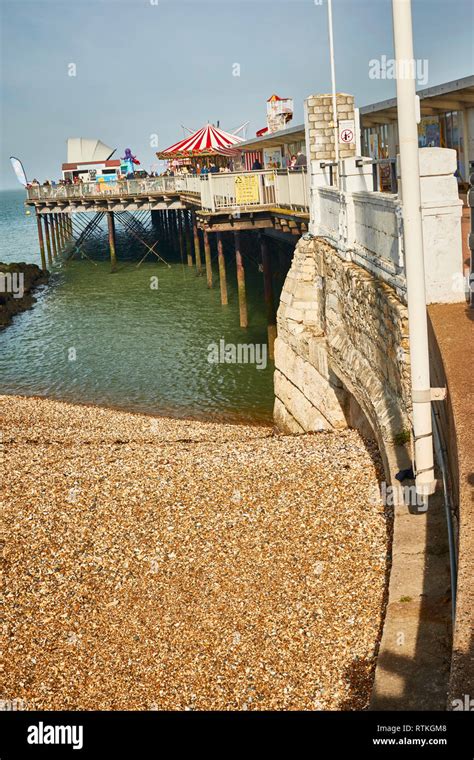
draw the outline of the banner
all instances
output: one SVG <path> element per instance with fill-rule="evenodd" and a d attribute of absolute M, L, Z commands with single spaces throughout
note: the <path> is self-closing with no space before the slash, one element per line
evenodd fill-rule
<path fill-rule="evenodd" d="M 11 156 L 10 159 L 13 169 L 16 175 L 19 182 L 24 186 L 28 185 L 26 174 L 23 167 L 22 162 L 18 158 Z"/>
<path fill-rule="evenodd" d="M 237 205 L 258 204 L 259 200 L 259 175 L 242 175 L 235 178 L 235 185 L 236 203 Z"/>

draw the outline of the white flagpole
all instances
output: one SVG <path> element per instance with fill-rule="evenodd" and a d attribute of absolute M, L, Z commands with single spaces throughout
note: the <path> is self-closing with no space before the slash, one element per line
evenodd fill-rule
<path fill-rule="evenodd" d="M 335 152 L 335 159 L 337 166 L 339 162 L 339 135 L 337 115 L 336 87 L 335 70 L 334 50 L 333 33 L 332 10 L 332 0 L 328 0 L 328 19 L 329 37 L 330 59 L 332 90 L 332 98 L 333 114 L 334 130 Z M 335 176 L 338 178 L 338 166 L 336 168 Z"/>
<path fill-rule="evenodd" d="M 397 105 L 400 152 L 400 161 L 408 315 L 409 329 L 411 382 L 412 388 L 414 440 L 417 492 L 426 496 L 434 492 L 436 484 L 433 466 L 433 451 L 428 329 L 427 321 L 420 182 L 415 75 L 407 77 L 402 74 L 400 64 L 414 61 L 411 4 L 411 0 L 392 0 L 396 67 Z"/>

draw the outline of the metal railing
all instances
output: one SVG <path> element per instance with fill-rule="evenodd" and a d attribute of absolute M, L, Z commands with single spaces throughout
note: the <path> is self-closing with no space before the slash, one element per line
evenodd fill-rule
<path fill-rule="evenodd" d="M 309 185 L 306 170 L 271 170 L 235 173 L 211 173 L 204 175 L 181 175 L 129 180 L 119 180 L 115 182 L 86 182 L 75 185 L 31 186 L 27 188 L 28 200 L 56 200 L 60 201 L 134 197 L 162 195 L 167 193 L 184 194 L 191 194 L 199 199 L 201 207 L 206 210 L 215 211 L 222 209 L 243 209 L 276 206 L 305 210 L 309 209 Z"/>
<path fill-rule="evenodd" d="M 165 192 L 176 192 L 174 177 L 161 176 L 163 177 L 128 180 L 120 180 L 113 182 L 82 182 L 78 184 L 48 186 L 50 185 L 34 185 L 27 188 L 28 200 L 62 200 L 88 198 L 100 198 L 106 196 L 128 196 L 161 194 Z"/>
<path fill-rule="evenodd" d="M 470 207 L 470 232 L 468 238 L 468 245 L 470 249 L 470 259 L 468 289 L 469 287 L 469 307 L 474 309 L 474 165 L 471 166 L 470 187 L 468 194 L 468 204 Z"/>

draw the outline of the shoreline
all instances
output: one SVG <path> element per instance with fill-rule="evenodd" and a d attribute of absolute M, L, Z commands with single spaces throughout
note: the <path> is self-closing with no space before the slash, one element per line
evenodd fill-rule
<path fill-rule="evenodd" d="M 188 415 L 173 415 L 165 412 L 153 414 L 149 412 L 141 411 L 119 406 L 103 404 L 97 404 L 92 402 L 72 401 L 65 399 L 52 397 L 47 395 L 35 394 L 29 395 L 18 393 L 5 393 L 0 390 L 0 398 L 27 399 L 31 399 L 41 401 L 51 401 L 55 403 L 68 405 L 74 407 L 83 407 L 88 409 L 107 410 L 126 414 L 146 417 L 152 419 L 174 420 L 207 424 L 270 428 L 276 430 L 275 424 L 271 421 L 267 422 L 256 420 L 251 420 L 243 419 L 239 421 L 235 419 L 226 419 L 224 416 L 222 419 Z"/>
<path fill-rule="evenodd" d="M 8 263 L 0 262 L 0 276 L 4 278 L 15 278 L 15 288 L 12 289 L 12 281 L 3 283 L 8 287 L 0 289 L 0 332 L 12 325 L 13 317 L 33 308 L 37 300 L 34 294 L 38 288 L 47 285 L 50 275 L 49 270 L 43 270 L 36 264 L 21 262 L 14 262 Z M 13 294 L 16 288 L 20 289 L 14 296 Z"/>
<path fill-rule="evenodd" d="M 392 516 L 372 499 L 382 468 L 376 451 L 354 431 L 296 436 L 275 435 L 270 428 L 168 419 L 29 397 L 0 396 L 0 410 L 3 414 L 3 454 L 7 492 L 4 516 L 7 655 L 10 665 L 4 689 L 24 701 L 25 709 L 302 710 L 366 709 L 369 702 L 384 613 Z"/>

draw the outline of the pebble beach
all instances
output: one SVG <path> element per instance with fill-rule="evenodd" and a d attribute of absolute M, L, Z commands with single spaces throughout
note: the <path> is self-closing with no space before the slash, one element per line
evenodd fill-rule
<path fill-rule="evenodd" d="M 373 497 L 383 470 L 374 444 L 364 441 L 355 430 L 286 437 L 268 426 L 250 426 L 161 418 L 36 398 L 0 396 L 3 515 L 2 540 L 5 594 L 3 700 L 19 700 L 23 710 L 356 710 L 368 706 L 385 603 L 392 515 Z"/>

